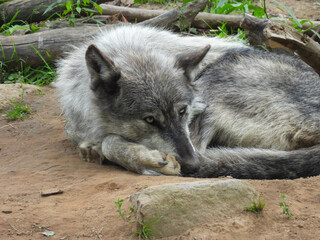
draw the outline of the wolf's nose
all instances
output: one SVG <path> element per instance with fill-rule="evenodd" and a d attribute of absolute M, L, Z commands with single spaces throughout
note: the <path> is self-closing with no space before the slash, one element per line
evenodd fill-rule
<path fill-rule="evenodd" d="M 198 160 L 194 159 L 193 158 L 190 162 L 183 164 L 181 164 L 181 171 L 183 175 L 187 175 L 195 173 L 199 170 L 200 166 L 200 164 Z"/>

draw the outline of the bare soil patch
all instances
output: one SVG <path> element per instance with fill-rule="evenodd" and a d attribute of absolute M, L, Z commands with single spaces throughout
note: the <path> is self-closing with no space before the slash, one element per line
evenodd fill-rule
<path fill-rule="evenodd" d="M 117 166 L 111 165 L 101 166 L 97 164 L 84 162 L 79 158 L 77 149 L 67 140 L 63 132 L 63 121 L 57 101 L 57 97 L 53 88 L 42 88 L 46 95 L 35 95 L 31 92 L 25 95 L 26 102 L 31 105 L 33 112 L 30 117 L 22 121 L 8 122 L 1 117 L 0 124 L 0 180 L 0 239 L 46 239 L 41 233 L 47 230 L 54 231 L 55 235 L 50 239 L 132 239 L 134 223 L 125 222 L 118 216 L 117 207 L 113 202 L 119 199 L 127 200 L 130 195 L 146 187 L 168 183 L 195 181 L 199 179 L 165 176 L 143 176 L 129 172 Z M 205 225 L 191 229 L 182 235 L 172 237 L 167 239 L 303 239 L 319 239 L 320 233 L 320 176 L 305 179 L 289 180 L 248 180 L 261 194 L 266 206 L 262 213 L 255 214 L 244 211 L 235 216 L 226 216 L 224 220 L 217 222 L 213 219 Z M 279 206 L 280 199 L 280 193 L 287 193 L 290 209 L 295 216 L 289 218 L 282 214 L 282 210 Z M 52 189 L 63 190 L 62 194 L 53 195 L 45 197 L 41 196 L 41 192 L 52 191 Z M 125 208 L 129 206 L 126 202 Z"/>

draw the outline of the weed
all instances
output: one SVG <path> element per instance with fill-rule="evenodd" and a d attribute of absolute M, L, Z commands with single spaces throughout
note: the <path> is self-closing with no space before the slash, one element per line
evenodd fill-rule
<path fill-rule="evenodd" d="M 160 221 L 162 217 L 156 218 L 155 216 L 151 221 L 146 224 L 139 224 L 141 225 L 140 229 L 136 230 L 136 235 L 137 235 L 139 239 L 153 239 L 153 236 L 159 232 L 152 230 L 153 226 L 158 222 Z"/>
<path fill-rule="evenodd" d="M 32 92 L 36 95 L 45 95 L 45 93 L 41 90 L 35 90 Z"/>
<path fill-rule="evenodd" d="M 264 208 L 265 206 L 265 202 L 262 200 L 260 194 L 257 198 L 253 199 L 252 204 L 250 206 L 246 206 L 245 209 L 245 210 L 255 213 L 261 212 Z"/>
<path fill-rule="evenodd" d="M 118 199 L 118 200 L 114 202 L 117 206 L 118 207 L 117 211 L 119 215 L 119 217 L 120 217 L 125 221 L 129 221 L 131 220 L 131 216 L 130 214 L 134 212 L 134 206 L 130 206 L 130 212 L 129 216 L 125 217 L 126 212 L 121 210 L 122 206 L 124 200 L 122 199 Z"/>
<path fill-rule="evenodd" d="M 282 200 L 279 204 L 279 206 L 283 208 L 283 214 L 287 215 L 289 217 L 294 216 L 290 211 L 290 205 L 286 202 L 287 198 L 286 194 L 282 194 L 280 195 L 283 200 L 283 202 Z"/>
<path fill-rule="evenodd" d="M 20 94 L 20 98 L 19 100 L 15 99 L 11 100 L 12 108 L 11 106 L 10 110 L 4 112 L 5 115 L 7 120 L 12 121 L 26 117 L 31 111 L 30 106 L 24 104 L 24 90 L 21 84 L 20 88 L 22 89 L 22 93 Z"/>
<path fill-rule="evenodd" d="M 118 199 L 118 200 L 114 202 L 117 206 L 118 207 L 117 211 L 119 215 L 119 217 L 121 217 L 124 221 L 125 219 L 124 214 L 121 209 L 122 205 L 124 200 L 122 199 Z"/>
<path fill-rule="evenodd" d="M 91 18 L 96 12 L 96 10 L 91 9 L 92 6 L 96 8 L 98 13 L 102 15 L 102 9 L 98 4 L 91 0 L 76 0 L 78 1 L 68 0 L 62 3 L 62 0 L 58 0 L 52 4 L 47 8 L 43 14 L 45 14 L 50 11 L 59 6 L 61 6 L 65 8 L 62 12 L 58 13 L 59 12 L 55 13 L 61 18 L 65 18 L 66 16 L 69 21 L 69 24 L 73 26 L 77 22 L 77 18 L 81 16 L 81 15 L 85 15 L 86 17 Z M 98 21 L 98 23 L 102 23 L 100 22 Z"/>

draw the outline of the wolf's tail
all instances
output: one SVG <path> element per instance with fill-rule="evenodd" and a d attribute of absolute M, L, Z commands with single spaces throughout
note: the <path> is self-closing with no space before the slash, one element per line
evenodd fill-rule
<path fill-rule="evenodd" d="M 219 148 L 209 149 L 200 157 L 201 165 L 200 169 L 192 177 L 208 177 L 231 176 L 235 178 L 258 179 L 290 179 L 320 175 L 320 146 L 309 148 L 290 151 L 286 151 L 268 150 L 251 148 Z"/>

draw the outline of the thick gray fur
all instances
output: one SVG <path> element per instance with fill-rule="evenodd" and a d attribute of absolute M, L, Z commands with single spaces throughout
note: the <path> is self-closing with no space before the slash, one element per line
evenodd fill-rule
<path fill-rule="evenodd" d="M 230 175 L 237 178 L 291 178 L 312 176 L 320 173 L 320 142 L 320 78 L 313 70 L 301 61 L 294 57 L 279 55 L 252 49 L 238 42 L 217 38 L 195 37 L 184 37 L 162 30 L 134 25 L 120 27 L 103 32 L 72 52 L 64 59 L 59 62 L 57 84 L 61 104 L 67 121 L 65 130 L 68 137 L 79 146 L 83 158 L 88 161 L 98 160 L 102 162 L 105 158 L 132 171 L 144 174 L 160 174 L 179 175 L 181 166 L 182 176 L 213 177 Z M 168 152 L 175 157 L 167 157 Z"/>

